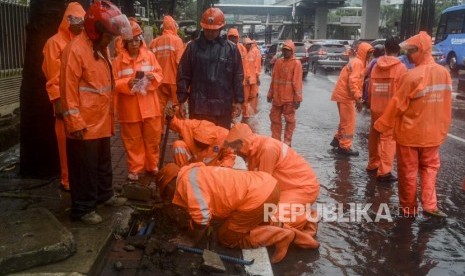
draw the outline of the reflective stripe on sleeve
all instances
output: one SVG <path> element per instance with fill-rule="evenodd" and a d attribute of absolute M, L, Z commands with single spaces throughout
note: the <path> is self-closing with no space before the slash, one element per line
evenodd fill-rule
<path fill-rule="evenodd" d="M 198 172 L 198 167 L 193 167 L 189 174 L 189 181 L 194 192 L 194 195 L 198 203 L 199 203 L 200 209 L 202 216 L 202 220 L 201 225 L 207 225 L 210 220 L 210 213 L 205 201 L 201 193 L 197 180 Z"/>
<path fill-rule="evenodd" d="M 80 92 L 88 92 L 102 94 L 108 91 L 111 91 L 111 86 L 105 86 L 101 88 L 98 89 L 90 87 L 80 86 L 79 89 Z"/>
<path fill-rule="evenodd" d="M 289 146 L 286 144 L 282 143 L 283 147 L 282 146 L 282 150 L 283 160 L 286 156 L 288 151 Z"/>
<path fill-rule="evenodd" d="M 118 72 L 118 77 L 124 77 L 122 76 L 132 75 L 134 72 L 132 68 L 128 68 L 130 69 L 124 69 Z"/>
<path fill-rule="evenodd" d="M 64 112 L 63 111 L 63 116 L 66 116 L 78 114 L 80 113 L 79 109 L 75 108 L 73 108 L 68 110 Z"/>
<path fill-rule="evenodd" d="M 150 72 L 154 70 L 154 66 L 148 65 L 144 65 L 146 66 L 141 66 L 141 71 L 148 72 Z"/>
<path fill-rule="evenodd" d="M 187 156 L 187 160 L 189 161 L 192 157 L 187 151 L 185 148 L 179 147 L 175 147 L 174 150 L 174 154 L 182 154 Z"/>

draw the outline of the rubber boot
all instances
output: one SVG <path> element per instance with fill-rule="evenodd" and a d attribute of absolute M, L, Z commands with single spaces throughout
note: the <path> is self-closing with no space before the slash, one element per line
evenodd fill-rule
<path fill-rule="evenodd" d="M 286 255 L 290 244 L 295 238 L 295 233 L 291 230 L 278 227 L 274 226 L 259 226 L 250 231 L 250 241 L 254 247 L 275 245 L 275 250 L 271 259 L 271 263 L 277 263 L 281 261 Z"/>
<path fill-rule="evenodd" d="M 295 233 L 295 237 L 293 241 L 294 244 L 302 248 L 307 249 L 315 249 L 319 247 L 319 242 L 315 240 L 310 232 L 311 231 L 299 230 L 297 229 L 289 226 L 285 224 L 283 228 L 288 229 Z"/>

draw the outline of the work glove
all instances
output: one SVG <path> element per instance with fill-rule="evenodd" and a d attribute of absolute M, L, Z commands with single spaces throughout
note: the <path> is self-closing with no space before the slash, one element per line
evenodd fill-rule
<path fill-rule="evenodd" d="M 181 103 L 176 107 L 175 108 L 175 113 L 178 118 L 185 119 L 187 114 L 187 102 L 183 102 L 185 103 Z"/>
<path fill-rule="evenodd" d="M 132 79 L 129 79 L 128 83 L 127 83 L 129 88 L 132 90 L 133 86 L 137 84 L 139 80 L 134 78 L 130 78 Z"/>
<path fill-rule="evenodd" d="M 165 109 L 165 117 L 167 120 L 171 120 L 174 116 L 176 113 L 176 109 L 180 108 L 177 106 L 166 106 Z"/>
<path fill-rule="evenodd" d="M 356 99 L 356 103 L 355 105 L 357 112 L 361 112 L 363 108 L 364 102 L 361 98 L 357 100 Z"/>
<path fill-rule="evenodd" d="M 86 132 L 86 129 L 81 129 L 83 130 L 74 131 L 76 132 L 71 132 L 70 135 L 72 138 L 82 140 L 85 132 Z"/>
<path fill-rule="evenodd" d="M 300 106 L 300 102 L 294 102 L 293 104 L 295 109 L 297 110 Z"/>

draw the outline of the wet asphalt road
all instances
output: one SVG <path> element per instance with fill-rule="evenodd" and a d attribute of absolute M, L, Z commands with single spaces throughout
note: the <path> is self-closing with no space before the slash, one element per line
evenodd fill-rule
<path fill-rule="evenodd" d="M 297 125 L 292 143 L 294 148 L 309 162 L 316 172 L 321 186 L 318 203 L 327 205 L 337 203 L 343 203 L 343 217 L 348 218 L 356 211 L 349 209 L 349 203 L 362 204 L 373 203 L 367 212 L 370 218 L 374 219 L 381 205 L 386 203 L 394 221 L 382 219 L 378 222 L 368 222 L 365 218 L 358 222 L 336 222 L 320 221 L 317 238 L 321 244 L 319 250 L 307 250 L 296 248 L 291 248 L 285 260 L 273 267 L 276 275 L 444 275 L 465 275 L 465 211 L 465 193 L 460 188 L 465 175 L 465 101 L 453 100 L 453 121 L 448 138 L 441 148 L 441 166 L 437 183 L 437 189 L 439 208 L 449 216 L 445 225 L 430 222 L 421 217 L 414 219 L 402 219 L 394 217 L 398 209 L 397 183 L 390 185 L 381 185 L 377 183 L 375 177 L 368 175 L 365 170 L 368 157 L 368 137 L 370 117 L 368 112 L 357 113 L 356 134 L 354 140 L 354 148 L 360 151 L 360 156 L 348 158 L 340 157 L 332 153 L 329 144 L 338 126 L 337 104 L 329 100 L 339 73 L 334 71 L 318 71 L 316 75 L 310 73 L 304 83 L 303 95 L 305 99 L 297 113 Z M 260 111 L 256 116 L 256 120 L 251 123 L 259 134 L 270 135 L 269 124 L 269 106 L 266 102 L 266 95 L 271 77 L 262 73 L 260 92 Z M 458 87 L 455 79 L 454 88 Z"/>

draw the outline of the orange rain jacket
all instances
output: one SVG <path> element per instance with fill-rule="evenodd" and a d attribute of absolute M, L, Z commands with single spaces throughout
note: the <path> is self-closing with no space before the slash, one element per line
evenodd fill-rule
<path fill-rule="evenodd" d="M 371 112 L 375 119 L 381 116 L 389 101 L 395 93 L 397 85 L 401 75 L 408 71 L 403 63 L 395 56 L 381 56 L 371 72 L 369 87 L 369 99 Z"/>
<path fill-rule="evenodd" d="M 114 121 L 113 98 L 113 79 L 110 62 L 100 51 L 96 60 L 94 56 L 93 43 L 84 30 L 83 32 L 70 42 L 64 50 L 62 57 L 62 63 L 60 73 L 60 90 L 62 94 L 61 100 L 66 130 L 67 134 L 81 130 L 86 129 L 83 139 L 95 139 L 109 137 L 114 134 Z M 106 57 L 110 57 L 107 50 Z"/>
<path fill-rule="evenodd" d="M 239 43 L 236 44 L 239 50 L 241 56 L 243 69 L 244 77 L 244 85 L 247 85 L 247 80 L 250 79 L 251 73 L 249 69 L 249 67 L 248 62 L 246 62 L 248 58 L 248 54 L 247 50 L 243 44 Z"/>
<path fill-rule="evenodd" d="M 272 78 L 267 97 L 272 99 L 272 104 L 276 106 L 281 106 L 286 103 L 302 102 L 302 66 L 300 61 L 295 58 L 294 54 L 295 50 L 295 45 L 291 45 L 292 51 L 292 57 L 288 59 L 283 58 L 279 58 L 276 62 L 273 69 Z"/>
<path fill-rule="evenodd" d="M 349 103 L 356 100 L 361 99 L 363 90 L 364 72 L 365 72 L 367 53 L 373 51 L 373 47 L 369 43 L 362 42 L 358 47 L 356 57 L 350 60 L 348 64 L 344 66 L 340 74 L 332 95 L 331 100 L 338 102 Z"/>
<path fill-rule="evenodd" d="M 262 59 L 261 52 L 257 45 L 255 40 L 253 40 L 254 44 L 252 48 L 253 53 L 254 51 L 255 56 L 255 60 L 256 64 L 255 69 L 256 67 L 256 73 L 257 77 L 261 74 L 262 64 Z"/>
<path fill-rule="evenodd" d="M 173 131 L 177 132 L 190 150 L 194 157 L 191 162 L 203 162 L 208 165 L 216 166 L 233 167 L 235 162 L 235 155 L 232 150 L 223 148 L 224 141 L 228 134 L 228 130 L 222 127 L 217 126 L 209 121 L 203 120 L 186 119 L 182 120 L 174 116 L 171 122 L 170 127 Z M 206 144 L 210 145 L 207 150 L 202 151 L 197 148 L 194 139 Z"/>
<path fill-rule="evenodd" d="M 245 62 L 244 67 L 247 67 L 247 78 L 245 73 L 244 75 L 244 80 L 248 80 L 248 85 L 256 84 L 257 82 L 257 77 L 259 74 L 257 66 L 256 54 L 253 48 L 257 48 L 253 45 L 252 39 L 251 41 L 248 37 L 244 39 L 244 44 L 252 44 L 249 51 L 248 52 L 245 46 L 244 47 L 246 54 L 245 59 L 243 59 L 243 62 Z"/>
<path fill-rule="evenodd" d="M 163 77 L 162 70 L 154 55 L 144 47 L 140 47 L 139 54 L 136 60 L 132 59 L 124 47 L 120 54 L 115 58 L 113 66 L 113 72 L 116 82 L 115 90 L 114 91 L 117 96 L 117 110 L 119 123 L 130 123 L 143 121 L 143 119 L 162 115 L 160 109 L 156 89 L 159 85 Z M 137 71 L 149 72 L 155 77 L 146 89 L 148 94 L 144 95 L 138 93 L 132 93 L 128 85 L 128 81 L 135 76 Z"/>
<path fill-rule="evenodd" d="M 270 137 L 254 134 L 246 124 L 237 124 L 229 133 L 225 140 L 228 143 L 238 140 L 243 141 L 244 148 L 240 151 L 247 152 L 248 169 L 251 171 L 263 171 L 269 173 L 278 180 L 279 188 L 281 192 L 291 190 L 296 191 L 292 202 L 306 203 L 315 201 L 319 191 L 319 183 L 313 170 L 305 159 L 290 147 L 283 143 Z"/>
<path fill-rule="evenodd" d="M 161 66 L 163 69 L 163 77 L 162 84 L 176 84 L 177 73 L 177 69 L 184 50 L 184 46 L 182 40 L 177 34 L 177 29 L 175 20 L 170 16 L 165 16 L 163 20 L 163 34 L 152 41 L 150 45 L 150 49 L 152 50 Z M 177 99 L 176 94 L 175 93 L 173 99 Z"/>
<path fill-rule="evenodd" d="M 383 115 L 375 123 L 374 128 L 382 133 L 394 128 L 394 135 L 397 143 L 404 146 L 415 147 L 432 147 L 441 145 L 445 139 L 451 122 L 451 100 L 452 84 L 449 72 L 443 67 L 435 63 L 432 57 L 432 45 L 430 37 L 424 32 L 420 32 L 420 34 L 409 39 L 401 44 L 401 47 L 407 48 L 413 46 L 418 47 L 418 52 L 412 55 L 416 66 L 401 77 L 397 91 L 389 103 Z"/>
<path fill-rule="evenodd" d="M 248 84 L 246 82 L 249 77 L 250 77 L 249 68 L 246 61 L 247 59 L 247 50 L 243 44 L 239 43 L 236 43 L 237 47 L 239 50 L 241 56 L 243 69 L 244 81 L 244 85 Z M 227 36 L 237 36 L 239 39 L 239 34 L 236 28 L 230 28 L 228 31 Z"/>
<path fill-rule="evenodd" d="M 234 170 L 229 168 L 207 166 L 202 163 L 194 163 L 188 166 L 185 166 L 179 171 L 173 203 L 187 209 L 193 222 L 197 225 L 204 227 L 208 226 L 212 218 L 228 218 L 235 211 L 247 212 L 260 207 L 270 195 L 276 187 L 276 179 L 267 173 L 263 172 L 254 172 Z M 234 231 L 239 232 L 243 230 L 230 225 L 229 228 Z"/>
<path fill-rule="evenodd" d="M 50 101 L 52 101 L 60 98 L 60 69 L 62 52 L 66 46 L 74 37 L 74 36 L 69 30 L 68 16 L 71 15 L 75 17 L 79 17 L 84 18 L 85 12 L 81 5 L 76 2 L 71 2 L 68 6 L 65 12 L 57 33 L 47 40 L 43 50 L 44 60 L 43 59 L 42 70 L 47 80 L 46 87 Z"/>

